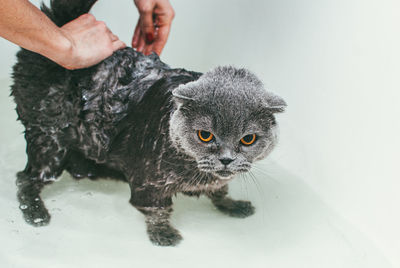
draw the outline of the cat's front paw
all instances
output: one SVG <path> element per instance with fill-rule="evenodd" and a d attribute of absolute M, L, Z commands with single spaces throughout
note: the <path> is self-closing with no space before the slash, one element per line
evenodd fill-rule
<path fill-rule="evenodd" d="M 42 201 L 38 198 L 39 199 L 35 201 L 37 202 L 27 203 L 21 203 L 19 207 L 23 214 L 25 221 L 30 224 L 36 227 L 48 225 L 50 221 L 50 215 L 47 210 Z"/>
<path fill-rule="evenodd" d="M 174 228 L 170 225 L 165 223 L 158 223 L 154 224 L 148 224 L 147 230 L 149 237 L 149 238 L 153 244 L 160 246 L 174 246 L 178 244 L 182 239 L 182 237 L 179 232 L 179 231 Z"/>
<path fill-rule="evenodd" d="M 38 180 L 33 180 L 28 177 L 24 172 L 19 172 L 17 175 L 17 179 L 16 183 L 18 187 L 18 191 L 17 196 L 20 204 L 19 207 L 23 214 L 25 221 L 30 224 L 36 227 L 41 226 L 47 225 L 50 221 L 50 215 L 43 202 L 39 195 L 40 191 L 43 186 L 42 182 Z"/>
<path fill-rule="evenodd" d="M 229 198 L 225 198 L 225 199 L 214 202 L 214 204 L 218 210 L 233 217 L 241 218 L 245 218 L 255 213 L 255 207 L 248 201 L 237 200 L 233 200 Z"/>

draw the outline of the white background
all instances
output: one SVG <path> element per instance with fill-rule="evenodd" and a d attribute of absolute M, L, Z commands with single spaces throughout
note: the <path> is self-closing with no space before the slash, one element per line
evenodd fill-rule
<path fill-rule="evenodd" d="M 170 38 L 161 59 L 172 66 L 204 72 L 216 65 L 231 64 L 252 69 L 264 82 L 266 87 L 285 98 L 289 106 L 286 113 L 278 117 L 281 127 L 281 142 L 271 158 L 311 187 L 320 199 L 369 239 L 390 261 L 394 267 L 400 267 L 400 174 L 398 166 L 400 147 L 400 77 L 400 2 L 396 0 L 330 0 L 281 0 L 277 1 L 201 0 L 174 0 L 173 4 L 176 14 Z M 94 15 L 107 22 L 112 31 L 129 44 L 137 19 L 137 12 L 130 0 L 107 1 L 101 0 L 93 10 Z M 1 61 L 0 78 L 9 76 L 17 47 L 4 40 L 0 40 Z"/>

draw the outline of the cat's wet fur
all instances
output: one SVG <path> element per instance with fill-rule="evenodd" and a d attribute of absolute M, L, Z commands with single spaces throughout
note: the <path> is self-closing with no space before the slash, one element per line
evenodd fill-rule
<path fill-rule="evenodd" d="M 145 215 L 149 238 L 153 243 L 163 246 L 176 245 L 183 238 L 169 222 L 169 217 L 172 212 L 172 196 L 180 192 L 192 196 L 206 195 L 219 210 L 228 215 L 241 218 L 254 214 L 254 207 L 248 201 L 236 201 L 228 197 L 228 183 L 235 175 L 249 170 L 253 162 L 266 157 L 277 142 L 276 125 L 274 113 L 283 111 L 286 105 L 282 99 L 265 91 L 259 79 L 249 71 L 228 66 L 216 68 L 204 74 L 172 68 L 160 61 L 157 55 L 146 56 L 128 47 L 118 51 L 96 66 L 81 70 L 69 71 L 41 56 L 23 49 L 17 55 L 18 61 L 14 67 L 12 93 L 16 102 L 18 115 L 25 128 L 28 161 L 25 169 L 17 174 L 18 198 L 25 220 L 32 225 L 41 226 L 49 223 L 50 216 L 39 194 L 43 186 L 52 182 L 65 170 L 78 179 L 87 177 L 93 179 L 105 177 L 115 178 L 127 182 L 131 189 L 130 203 Z M 95 0 L 52 0 L 50 9 L 42 5 L 42 10 L 59 26 L 89 11 Z M 200 130 L 213 133 L 213 139 L 208 142 L 201 141 L 198 135 Z M 253 134 L 257 137 L 253 144 L 246 146 L 239 141 L 245 136 Z"/>

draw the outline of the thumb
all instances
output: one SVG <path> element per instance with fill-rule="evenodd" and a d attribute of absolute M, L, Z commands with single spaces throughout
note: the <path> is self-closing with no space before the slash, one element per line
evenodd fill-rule
<path fill-rule="evenodd" d="M 153 42 L 155 38 L 154 31 L 154 27 L 153 16 L 152 11 L 145 11 L 147 12 L 142 12 L 140 18 L 140 27 L 143 35 L 144 35 L 146 43 L 148 43 L 149 44 Z"/>

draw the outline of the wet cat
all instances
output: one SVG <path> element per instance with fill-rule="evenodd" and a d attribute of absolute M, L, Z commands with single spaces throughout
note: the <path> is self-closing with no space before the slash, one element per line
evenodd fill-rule
<path fill-rule="evenodd" d="M 182 238 L 178 231 L 171 226 L 168 219 L 172 211 L 172 196 L 181 193 L 193 196 L 206 195 L 219 210 L 233 217 L 246 217 L 254 213 L 254 207 L 248 201 L 236 201 L 228 197 L 228 182 L 237 174 L 249 171 L 253 162 L 265 158 L 273 148 L 277 141 L 275 113 L 283 111 L 286 105 L 281 98 L 265 91 L 259 79 L 249 71 L 228 66 L 216 68 L 203 74 L 182 69 L 174 69 L 160 61 L 157 55 L 144 56 L 129 47 L 118 51 L 98 65 L 82 70 L 69 71 L 41 56 L 23 49 L 17 55 L 18 61 L 14 67 L 12 93 L 16 102 L 19 119 L 25 127 L 28 161 L 25 169 L 17 174 L 18 196 L 20 207 L 27 222 L 36 226 L 46 225 L 51 218 L 39 194 L 43 186 L 54 181 L 65 169 L 75 178 L 88 177 L 92 179 L 107 177 L 119 179 L 127 182 L 131 189 L 130 203 L 145 215 L 149 238 L 155 244 L 165 246 L 177 244 Z M 42 10 L 59 26 L 89 11 L 95 0 L 52 0 L 50 9 L 42 5 Z"/>

